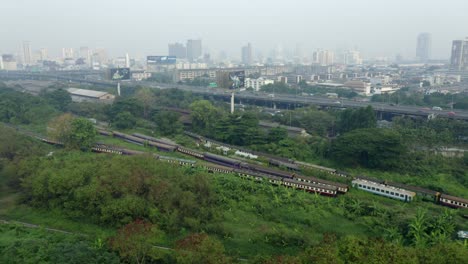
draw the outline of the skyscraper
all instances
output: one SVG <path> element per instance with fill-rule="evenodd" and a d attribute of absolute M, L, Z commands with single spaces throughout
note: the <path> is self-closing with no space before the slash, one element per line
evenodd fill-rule
<path fill-rule="evenodd" d="M 39 51 L 39 59 L 42 61 L 44 61 L 48 59 L 48 52 L 46 48 L 41 48 Z"/>
<path fill-rule="evenodd" d="M 462 71 L 468 71 L 468 37 L 464 40 L 454 40 L 452 45 L 451 62 L 451 67 L 453 70 Z"/>
<path fill-rule="evenodd" d="M 187 57 L 190 62 L 193 62 L 197 60 L 202 54 L 202 43 L 201 39 L 195 40 L 190 39 L 190 40 L 187 41 Z"/>
<path fill-rule="evenodd" d="M 79 52 L 80 54 L 80 58 L 84 59 L 86 64 L 90 67 L 91 67 L 92 61 L 92 55 L 91 51 L 88 47 L 84 46 L 82 47 L 80 47 Z"/>
<path fill-rule="evenodd" d="M 245 65 L 251 65 L 253 62 L 252 51 L 252 47 L 251 43 L 248 43 L 247 46 L 242 47 L 241 51 L 242 55 L 242 63 Z"/>
<path fill-rule="evenodd" d="M 430 61 L 431 55 L 432 37 L 430 33 L 420 33 L 417 38 L 416 57 L 419 61 L 424 62 Z"/>
<path fill-rule="evenodd" d="M 22 49 L 23 51 L 23 63 L 26 64 L 32 64 L 33 62 L 33 58 L 30 43 L 29 41 L 23 41 Z"/>
<path fill-rule="evenodd" d="M 70 58 L 74 58 L 74 52 L 73 48 L 62 48 L 62 55 L 63 59 Z"/>
<path fill-rule="evenodd" d="M 355 51 L 351 50 L 350 51 L 346 51 L 344 55 L 344 63 L 348 65 L 361 65 L 363 61 L 361 55 L 359 51 Z"/>
<path fill-rule="evenodd" d="M 168 48 L 169 56 L 176 56 L 177 59 L 185 59 L 187 56 L 187 50 L 185 46 L 181 43 L 170 43 L 169 45 L 168 43 Z"/>
<path fill-rule="evenodd" d="M 324 66 L 331 65 L 334 63 L 334 52 L 327 50 L 319 50 L 313 53 L 313 60 L 314 62 Z"/>

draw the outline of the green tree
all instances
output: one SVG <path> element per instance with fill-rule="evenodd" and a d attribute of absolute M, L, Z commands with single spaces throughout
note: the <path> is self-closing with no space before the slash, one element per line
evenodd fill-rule
<path fill-rule="evenodd" d="M 74 148 L 86 150 L 90 150 L 92 146 L 94 146 L 97 133 L 95 128 L 92 122 L 84 118 L 75 118 L 71 123 L 71 128 L 70 133 L 66 141 L 65 140 L 65 145 Z"/>
<path fill-rule="evenodd" d="M 347 109 L 341 113 L 339 119 L 338 124 L 338 128 L 341 133 L 344 133 L 355 129 L 366 128 L 372 128 L 376 127 L 377 121 L 373 108 L 370 105 L 365 108 L 353 109 Z"/>
<path fill-rule="evenodd" d="M 136 123 L 136 118 L 129 112 L 127 110 L 116 115 L 112 122 L 112 126 L 114 126 L 119 129 L 126 129 L 134 127 Z"/>
<path fill-rule="evenodd" d="M 197 131 L 202 132 L 208 135 L 211 135 L 216 122 L 219 118 L 219 112 L 209 101 L 205 100 L 196 101 L 190 105 L 192 123 L 193 127 Z"/>
<path fill-rule="evenodd" d="M 183 129 L 183 125 L 182 124 L 179 120 L 180 116 L 180 114 L 174 112 L 166 111 L 160 111 L 153 115 L 153 121 L 155 122 L 160 133 L 164 135 L 172 135 L 181 133 Z"/>
<path fill-rule="evenodd" d="M 356 129 L 341 136 L 332 143 L 331 154 L 332 158 L 341 164 L 350 165 L 359 165 L 370 168 L 390 169 L 399 167 L 401 162 L 404 158 L 407 151 L 399 134 L 396 132 L 389 129 L 381 129 L 372 128 L 368 129 Z"/>
<path fill-rule="evenodd" d="M 176 255 L 177 263 L 186 264 L 213 264 L 232 263 L 230 258 L 227 257 L 224 253 L 224 247 L 222 243 L 206 234 L 191 234 L 183 239 L 176 242 Z"/>
<path fill-rule="evenodd" d="M 149 256 L 153 248 L 154 244 L 162 234 L 161 231 L 156 228 L 156 226 L 143 220 L 137 219 L 118 230 L 117 234 L 109 239 L 109 243 L 111 248 L 119 252 L 119 255 L 125 259 L 134 261 L 139 264 L 145 263 Z"/>
<path fill-rule="evenodd" d="M 56 89 L 56 90 L 42 94 L 42 98 L 43 96 L 47 101 L 50 104 L 60 111 L 65 111 L 70 103 L 71 105 L 72 99 L 69 93 L 64 89 Z"/>
<path fill-rule="evenodd" d="M 148 88 L 143 88 L 139 90 L 138 90 L 135 96 L 135 98 L 139 101 L 142 106 L 143 110 L 143 116 L 144 118 L 148 118 L 149 113 L 155 102 L 155 97 L 153 91 Z"/>

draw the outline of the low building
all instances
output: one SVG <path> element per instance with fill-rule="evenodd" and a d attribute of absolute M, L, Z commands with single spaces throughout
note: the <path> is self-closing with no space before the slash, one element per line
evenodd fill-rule
<path fill-rule="evenodd" d="M 344 87 L 350 88 L 351 89 L 360 94 L 365 95 L 370 95 L 371 91 L 371 83 L 357 80 L 351 80 L 353 81 L 348 81 L 344 83 Z"/>
<path fill-rule="evenodd" d="M 257 79 L 247 78 L 245 80 L 245 87 L 248 88 L 252 88 L 256 91 L 259 91 L 262 86 L 270 84 L 274 84 L 274 80 L 268 79 L 266 79 L 261 77 Z"/>
<path fill-rule="evenodd" d="M 140 81 L 145 80 L 151 77 L 153 75 L 149 72 L 143 71 L 132 71 L 131 74 L 131 79 L 136 81 Z"/>
<path fill-rule="evenodd" d="M 107 103 L 111 103 L 115 100 L 115 96 L 106 92 L 90 90 L 74 88 L 68 88 L 67 90 L 70 94 L 73 102 L 88 102 Z"/>

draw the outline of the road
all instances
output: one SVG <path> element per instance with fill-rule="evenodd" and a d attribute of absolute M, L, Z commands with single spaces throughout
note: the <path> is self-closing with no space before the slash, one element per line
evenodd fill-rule
<path fill-rule="evenodd" d="M 410 115 L 427 117 L 432 114 L 439 116 L 468 121 L 468 111 L 454 110 L 455 114 L 451 113 L 453 110 L 446 110 L 438 111 L 416 106 L 391 105 L 381 103 L 365 102 L 343 99 L 333 99 L 324 97 L 280 94 L 276 94 L 272 97 L 265 93 L 255 92 L 236 92 L 236 99 L 246 99 L 250 100 L 263 101 L 267 103 L 280 103 L 291 104 L 316 105 L 325 107 L 344 108 L 355 108 L 364 107 L 371 105 L 376 111 L 402 115 Z M 21 71 L 0 71 L 0 77 L 9 78 L 13 78 L 59 80 L 80 83 L 85 83 L 104 86 L 117 86 L 115 82 L 93 79 L 95 80 L 81 78 L 74 75 L 64 75 L 56 73 L 33 73 Z M 176 88 L 186 91 L 190 91 L 197 94 L 209 95 L 227 100 L 230 96 L 231 91 L 222 89 L 216 89 L 204 87 L 191 86 L 175 84 L 156 84 L 153 82 L 122 82 L 122 86 L 133 87 L 137 85 L 146 86 L 157 89 L 169 89 Z"/>

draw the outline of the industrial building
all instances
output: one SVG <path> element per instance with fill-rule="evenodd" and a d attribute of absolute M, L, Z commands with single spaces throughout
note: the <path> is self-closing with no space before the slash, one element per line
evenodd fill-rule
<path fill-rule="evenodd" d="M 74 88 L 68 88 L 67 90 L 70 94 L 73 102 L 88 102 L 107 103 L 111 103 L 115 100 L 115 96 L 106 92 L 90 90 Z"/>

